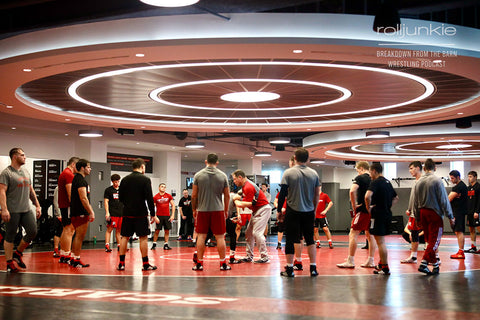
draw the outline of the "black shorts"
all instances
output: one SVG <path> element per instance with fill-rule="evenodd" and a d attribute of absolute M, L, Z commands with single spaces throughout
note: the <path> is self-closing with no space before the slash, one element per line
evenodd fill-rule
<path fill-rule="evenodd" d="M 279 222 L 278 219 L 276 223 L 277 227 L 277 232 L 283 232 L 281 233 L 285 232 L 285 224 L 284 220 L 283 222 Z"/>
<path fill-rule="evenodd" d="M 458 214 L 458 215 L 454 213 L 455 223 L 455 225 L 453 229 L 454 232 L 460 232 L 465 233 L 465 214 Z"/>
<path fill-rule="evenodd" d="M 322 218 L 316 218 L 314 223 L 314 227 L 317 228 L 323 228 L 328 227 L 328 222 L 326 217 Z"/>
<path fill-rule="evenodd" d="M 149 223 L 149 219 L 146 215 L 142 217 L 123 217 L 122 222 L 121 232 L 121 236 L 127 237 L 131 237 L 135 232 L 138 237 L 148 236 L 150 233 Z"/>
<path fill-rule="evenodd" d="M 63 226 L 62 224 L 63 218 L 61 222 L 57 217 L 54 217 L 53 222 L 53 226 L 54 236 L 61 237 L 61 235 L 63 231 Z"/>
<path fill-rule="evenodd" d="M 62 220 L 62 225 L 63 227 L 67 226 L 71 224 L 70 209 L 71 208 L 60 208 Z"/>
<path fill-rule="evenodd" d="M 391 217 L 385 215 L 372 213 L 371 221 L 369 230 L 372 235 L 380 236 L 384 236 L 390 234 L 391 224 Z"/>
<path fill-rule="evenodd" d="M 159 223 L 156 224 L 156 230 L 162 230 L 163 227 L 164 229 L 165 230 L 170 230 L 172 229 L 172 225 L 170 220 L 169 222 L 170 216 L 157 216 L 158 220 L 159 218 Z"/>
<path fill-rule="evenodd" d="M 471 227 L 479 227 L 480 225 L 480 216 L 478 219 L 474 219 L 474 215 L 472 214 L 468 214 L 467 217 L 468 226 Z"/>

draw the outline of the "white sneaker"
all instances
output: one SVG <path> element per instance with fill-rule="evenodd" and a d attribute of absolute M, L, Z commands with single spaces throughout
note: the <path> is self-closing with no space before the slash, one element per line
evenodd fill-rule
<path fill-rule="evenodd" d="M 376 266 L 374 262 L 370 260 L 368 260 L 368 261 L 362 264 L 361 263 L 361 267 L 366 268 L 375 268 Z"/>
<path fill-rule="evenodd" d="M 354 268 L 355 266 L 352 262 L 351 264 L 348 260 L 343 263 L 337 264 L 337 267 L 342 268 Z"/>
<path fill-rule="evenodd" d="M 400 262 L 406 264 L 411 264 L 415 263 L 416 265 L 417 261 L 417 258 L 415 257 L 409 257 L 409 258 L 401 260 Z"/>

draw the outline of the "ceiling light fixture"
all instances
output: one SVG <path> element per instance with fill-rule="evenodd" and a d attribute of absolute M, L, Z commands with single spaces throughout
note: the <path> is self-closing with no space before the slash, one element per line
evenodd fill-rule
<path fill-rule="evenodd" d="M 185 143 L 185 147 L 191 149 L 200 149 L 205 147 L 205 143 L 196 141 L 197 142 L 187 142 Z"/>
<path fill-rule="evenodd" d="M 468 148 L 473 146 L 470 144 L 446 144 L 448 145 L 444 145 L 436 146 L 437 149 L 455 149 Z"/>
<path fill-rule="evenodd" d="M 388 131 L 367 131 L 366 134 L 366 138 L 388 138 L 390 136 L 390 132 Z"/>
<path fill-rule="evenodd" d="M 270 144 L 287 144 L 291 142 L 291 139 L 287 137 L 271 137 L 273 138 L 269 138 L 268 140 Z"/>
<path fill-rule="evenodd" d="M 139 0 L 142 2 L 149 5 L 163 7 L 180 7 L 192 5 L 200 1 L 198 0 Z"/>
<path fill-rule="evenodd" d="M 260 102 L 270 101 L 278 99 L 280 96 L 279 94 L 268 92 L 259 92 L 251 91 L 253 92 L 246 91 L 248 92 L 235 92 L 222 95 L 220 98 L 225 101 L 245 103 Z"/>
<path fill-rule="evenodd" d="M 310 163 L 315 164 L 321 164 L 325 163 L 325 159 L 314 159 L 316 158 L 312 159 L 311 158 Z"/>
<path fill-rule="evenodd" d="M 271 152 L 261 151 L 256 151 L 255 153 L 254 151 L 254 156 L 259 157 L 268 157 L 272 156 L 272 153 Z"/>
<path fill-rule="evenodd" d="M 95 137 L 99 137 L 103 136 L 103 131 L 101 130 L 78 130 L 78 135 L 82 137 L 87 137 L 91 138 Z"/>

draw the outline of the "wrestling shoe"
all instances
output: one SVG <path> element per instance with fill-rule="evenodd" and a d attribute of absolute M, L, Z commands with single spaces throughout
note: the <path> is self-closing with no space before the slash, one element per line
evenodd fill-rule
<path fill-rule="evenodd" d="M 294 260 L 294 264 L 293 269 L 295 270 L 302 271 L 303 269 L 303 265 L 301 261 Z"/>
<path fill-rule="evenodd" d="M 282 244 L 279 242 L 276 247 L 277 250 L 281 250 L 282 248 Z"/>
<path fill-rule="evenodd" d="M 331 249 L 335 248 L 333 246 L 333 242 L 330 241 L 329 244 L 329 248 Z"/>
<path fill-rule="evenodd" d="M 404 264 L 416 264 L 417 262 L 417 257 L 414 257 L 410 256 L 409 258 L 401 260 L 400 262 Z"/>
<path fill-rule="evenodd" d="M 316 265 L 310 265 L 310 275 L 311 277 L 315 277 L 319 275 L 317 271 Z"/>
<path fill-rule="evenodd" d="M 316 248 L 321 248 L 321 243 L 320 242 L 316 242 Z"/>
<path fill-rule="evenodd" d="M 254 261 L 254 263 L 261 264 L 269 263 L 270 261 L 268 257 L 264 257 L 262 258 L 261 258 L 257 260 Z"/>
<path fill-rule="evenodd" d="M 60 258 L 60 254 L 58 250 L 56 250 L 58 249 L 54 250 L 53 255 L 54 258 Z"/>
<path fill-rule="evenodd" d="M 457 253 L 450 256 L 451 259 L 465 259 L 465 255 L 463 250 L 459 250 Z"/>
<path fill-rule="evenodd" d="M 430 274 L 431 275 L 438 275 L 439 273 L 439 266 L 438 264 L 434 264 L 433 268 Z"/>
<path fill-rule="evenodd" d="M 285 266 L 285 271 L 280 272 L 280 275 L 283 277 L 292 277 L 292 279 L 295 275 L 294 274 L 293 267 Z"/>
<path fill-rule="evenodd" d="M 377 264 L 379 265 L 375 266 L 375 270 L 372 272 L 375 274 L 390 275 L 390 273 L 388 265 Z"/>
<path fill-rule="evenodd" d="M 17 250 L 13 253 L 13 260 L 17 263 L 20 268 L 25 269 L 26 267 L 26 266 L 22 259 L 23 253 L 22 253 Z"/>
<path fill-rule="evenodd" d="M 253 260 L 254 259 L 249 257 L 245 257 L 238 260 L 240 263 L 251 263 Z"/>
<path fill-rule="evenodd" d="M 342 268 L 355 268 L 355 266 L 352 262 L 351 264 L 348 260 L 342 263 L 338 264 L 337 263 L 337 267 Z"/>
<path fill-rule="evenodd" d="M 16 273 L 20 271 L 15 265 L 13 261 L 12 260 L 7 262 L 7 272 L 12 273 Z"/>
<path fill-rule="evenodd" d="M 153 242 L 151 249 L 152 250 L 156 250 L 156 245 L 158 244 L 154 243 Z"/>
<path fill-rule="evenodd" d="M 147 263 L 143 264 L 142 272 L 143 271 L 149 271 L 156 270 L 157 268 L 157 266 L 151 265 L 148 263 Z"/>
<path fill-rule="evenodd" d="M 71 261 L 70 266 L 74 268 L 85 268 L 90 266 L 89 264 L 85 264 L 80 261 L 80 259 L 75 259 Z"/>
<path fill-rule="evenodd" d="M 471 248 L 467 250 L 464 251 L 467 253 L 476 253 L 477 251 L 477 250 L 476 246 L 472 245 L 471 244 Z"/>
<path fill-rule="evenodd" d="M 374 262 L 372 261 L 374 260 L 370 260 L 370 259 L 368 260 L 364 263 L 360 265 L 361 267 L 366 268 L 376 268 L 376 266 Z"/>
<path fill-rule="evenodd" d="M 109 253 L 113 251 L 112 250 L 109 245 L 106 245 L 105 248 L 105 252 Z"/>
<path fill-rule="evenodd" d="M 117 270 L 120 271 L 124 271 L 125 269 L 125 263 L 120 262 L 118 266 L 117 265 Z"/>
<path fill-rule="evenodd" d="M 431 274 L 431 272 L 428 268 L 428 265 L 426 261 L 422 261 L 420 265 L 419 266 L 418 271 L 426 274 L 429 275 Z"/>
<path fill-rule="evenodd" d="M 164 250 L 172 250 L 172 248 L 167 244 L 169 243 L 165 243 L 163 247 Z"/>
<path fill-rule="evenodd" d="M 224 262 L 220 264 L 220 270 L 223 271 L 231 270 L 231 267 L 229 265 L 228 266 L 226 262 Z"/>
<path fill-rule="evenodd" d="M 202 271 L 203 269 L 203 265 L 201 263 L 197 262 L 193 268 L 192 266 L 192 270 L 197 271 Z"/>

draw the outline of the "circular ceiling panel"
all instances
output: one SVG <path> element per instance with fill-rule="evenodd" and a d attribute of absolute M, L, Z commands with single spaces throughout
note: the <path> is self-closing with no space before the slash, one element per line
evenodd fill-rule
<path fill-rule="evenodd" d="M 413 69 L 398 71 L 386 68 L 382 65 L 354 65 L 331 61 L 231 61 L 213 61 L 195 62 L 188 61 L 168 62 L 145 66 L 134 65 L 112 66 L 108 68 L 96 68 L 59 74 L 35 80 L 24 84 L 17 90 L 17 94 L 30 103 L 48 111 L 61 112 L 104 117 L 112 120 L 121 119 L 176 125 L 187 125 L 192 130 L 206 125 L 215 126 L 233 125 L 236 129 L 265 130 L 280 126 L 302 125 L 315 126 L 335 122 L 339 125 L 346 122 L 372 118 L 376 119 L 401 117 L 414 113 L 425 113 L 435 109 L 450 107 L 459 101 L 465 101 L 477 94 L 480 87 L 475 81 L 451 74 L 433 70 Z M 276 94 L 279 98 L 268 101 L 244 102 L 225 101 L 221 97 L 229 93 L 262 92 Z"/>

